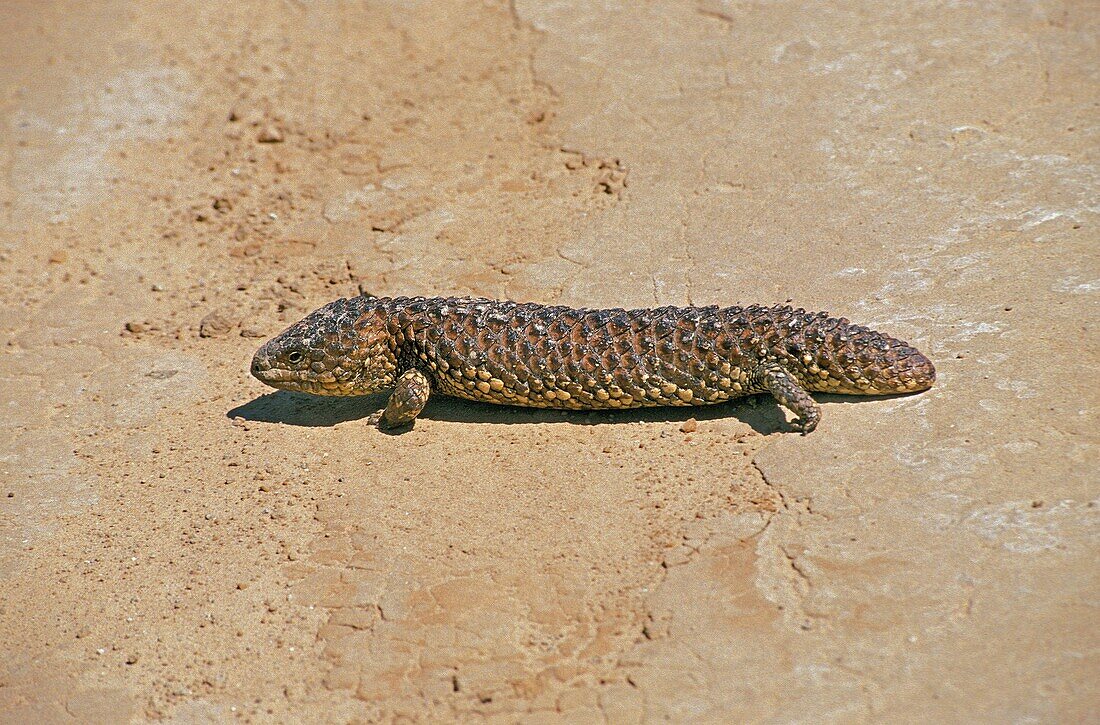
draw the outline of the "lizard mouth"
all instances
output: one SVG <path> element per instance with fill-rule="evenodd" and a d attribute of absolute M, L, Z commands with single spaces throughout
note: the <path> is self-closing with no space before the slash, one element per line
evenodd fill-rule
<path fill-rule="evenodd" d="M 280 387 L 276 384 L 282 382 L 282 373 L 289 372 L 272 367 L 270 359 L 265 353 L 264 348 L 261 348 L 254 356 L 251 363 L 250 370 L 251 375 L 265 384 Z"/>
<path fill-rule="evenodd" d="M 300 390 L 304 392 L 311 392 L 308 389 L 310 381 L 303 379 L 301 373 L 297 371 L 274 366 L 262 348 L 253 358 L 250 369 L 252 376 L 265 384 L 279 389 L 294 390 Z"/>
<path fill-rule="evenodd" d="M 325 380 L 314 377 L 308 377 L 300 371 L 276 367 L 268 367 L 258 354 L 251 365 L 250 373 L 257 379 L 267 385 L 277 389 L 323 396 L 343 396 L 355 394 L 353 381 L 340 381 L 331 375 L 327 375 Z"/>
<path fill-rule="evenodd" d="M 347 386 L 337 382 L 325 382 L 297 377 L 293 371 L 279 370 L 267 370 L 269 371 L 253 372 L 254 377 L 269 386 L 277 389 L 316 395 L 333 396 L 349 395 Z"/>

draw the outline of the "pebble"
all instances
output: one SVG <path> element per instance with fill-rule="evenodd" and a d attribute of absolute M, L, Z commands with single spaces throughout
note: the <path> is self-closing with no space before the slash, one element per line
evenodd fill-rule
<path fill-rule="evenodd" d="M 697 420 L 693 417 L 686 420 L 680 427 L 680 431 L 684 433 L 692 433 L 697 430 L 698 426 Z"/>
<path fill-rule="evenodd" d="M 230 256 L 239 258 L 252 257 L 259 253 L 262 249 L 261 245 L 256 242 L 250 242 L 242 246 L 231 248 L 229 252 Z"/>
<path fill-rule="evenodd" d="M 261 129 L 257 137 L 257 141 L 261 143 L 278 143 L 283 142 L 284 136 L 281 130 L 274 125 L 268 124 Z"/>
<path fill-rule="evenodd" d="M 229 319 L 219 311 L 209 313 L 200 321 L 199 336 L 203 338 L 218 337 L 228 334 L 235 327 L 235 322 Z"/>

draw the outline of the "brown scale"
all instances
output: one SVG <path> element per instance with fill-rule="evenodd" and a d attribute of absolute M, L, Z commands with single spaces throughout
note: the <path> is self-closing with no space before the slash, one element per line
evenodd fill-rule
<path fill-rule="evenodd" d="M 936 378 L 933 365 L 925 356 L 902 341 L 834 317 L 783 306 L 709 307 L 591 310 L 466 298 L 363 298 L 339 299 L 313 313 L 261 347 L 253 361 L 252 374 L 274 387 L 326 395 L 363 395 L 391 388 L 394 392 L 378 423 L 393 426 L 410 423 L 423 408 L 431 392 L 494 403 L 568 409 L 612 409 L 644 406 L 713 404 L 755 393 L 769 392 L 797 415 L 796 427 L 807 433 L 816 426 L 820 411 L 808 393 L 884 394 L 907 393 L 928 389 Z"/>

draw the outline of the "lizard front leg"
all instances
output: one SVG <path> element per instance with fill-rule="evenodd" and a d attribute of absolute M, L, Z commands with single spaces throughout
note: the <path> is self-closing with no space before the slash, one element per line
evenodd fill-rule
<path fill-rule="evenodd" d="M 380 428 L 394 428 L 412 423 L 425 406 L 429 398 L 431 389 L 430 382 L 426 375 L 418 369 L 412 368 L 400 376 L 384 410 L 378 415 L 372 417 L 372 422 L 376 422 Z"/>
<path fill-rule="evenodd" d="M 809 394 L 790 373 L 780 365 L 772 363 L 762 370 L 762 382 L 764 386 L 775 398 L 782 405 L 793 412 L 797 416 L 797 420 L 792 424 L 805 435 L 809 433 L 815 429 L 820 419 L 820 408 Z"/>

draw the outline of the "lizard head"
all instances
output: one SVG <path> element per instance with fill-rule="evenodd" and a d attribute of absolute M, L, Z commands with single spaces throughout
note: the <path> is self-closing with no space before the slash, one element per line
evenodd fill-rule
<path fill-rule="evenodd" d="M 389 332 L 383 318 L 378 312 L 378 299 L 364 296 L 337 300 L 315 311 L 260 347 L 251 364 L 251 374 L 266 384 L 279 389 L 331 396 L 367 395 L 392 387 L 396 379 L 397 362 Z"/>

